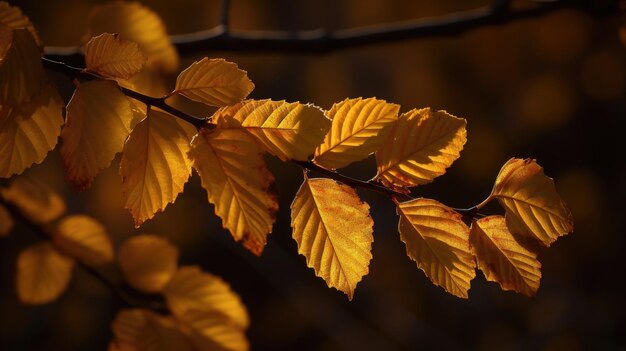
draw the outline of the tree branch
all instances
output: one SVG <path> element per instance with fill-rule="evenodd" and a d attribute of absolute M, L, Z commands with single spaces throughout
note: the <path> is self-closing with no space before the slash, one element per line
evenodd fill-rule
<path fill-rule="evenodd" d="M 603 15 L 617 9 L 618 0 L 600 0 L 601 6 L 588 1 L 575 0 L 536 1 L 533 5 L 514 11 L 510 9 L 511 0 L 495 0 L 492 5 L 472 10 L 445 15 L 438 17 L 348 29 L 332 30 L 322 29 L 293 32 L 269 31 L 233 31 L 229 28 L 228 13 L 230 1 L 224 0 L 222 7 L 222 23 L 214 28 L 189 34 L 171 36 L 171 40 L 181 55 L 209 51 L 261 52 L 319 54 L 376 44 L 396 42 L 411 39 L 430 37 L 441 37 L 458 35 L 476 28 L 493 25 L 500 25 L 523 19 L 536 17 L 567 8 L 576 8 Z M 45 53 L 49 58 L 59 60 L 75 58 L 82 55 L 80 47 L 45 47 Z"/>

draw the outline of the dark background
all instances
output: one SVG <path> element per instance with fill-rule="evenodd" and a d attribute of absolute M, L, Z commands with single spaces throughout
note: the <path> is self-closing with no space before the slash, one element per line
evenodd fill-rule
<path fill-rule="evenodd" d="M 434 183 L 416 189 L 415 195 L 435 198 L 453 207 L 470 207 L 487 197 L 500 166 L 511 157 L 533 157 L 543 166 L 574 214 L 576 231 L 540 253 L 543 277 L 536 298 L 501 291 L 496 283 L 486 283 L 480 272 L 472 283 L 469 300 L 461 300 L 434 286 L 407 256 L 399 239 L 394 205 L 384 196 L 359 190 L 359 194 L 370 204 L 375 222 L 373 255 L 369 273 L 359 285 L 353 301 L 325 284 L 305 263 L 290 235 L 288 208 L 303 176 L 298 166 L 268 159 L 279 192 L 281 211 L 262 258 L 256 258 L 233 240 L 214 215 L 195 174 L 175 203 L 135 231 L 129 213 L 123 209 L 117 163 L 99 177 L 90 190 L 75 194 L 66 183 L 58 153 L 53 151 L 44 164 L 32 167 L 25 174 L 48 184 L 65 196 L 71 213 L 86 213 L 105 223 L 117 245 L 127 236 L 143 232 L 165 236 L 181 248 L 181 264 L 196 264 L 224 278 L 242 297 L 253 319 L 248 334 L 253 350 L 280 350 L 509 349 L 573 350 L 592 349 L 624 349 L 624 255 L 626 176 L 623 127 L 626 116 L 625 67 L 626 21 L 618 14 L 598 20 L 571 9 L 503 26 L 481 28 L 451 38 L 431 38 L 380 44 L 323 55 L 209 52 L 183 57 L 181 69 L 202 56 L 223 57 L 238 63 L 257 85 L 251 97 L 310 102 L 326 108 L 347 97 L 374 96 L 402 105 L 402 111 L 429 106 L 468 119 L 468 142 L 458 161 Z M 119 305 L 116 296 L 79 268 L 66 293 L 56 302 L 36 308 L 20 304 L 14 290 L 15 260 L 20 250 L 38 238 L 20 226 L 8 238 L 0 239 L 0 350 L 104 350 L 111 336 L 109 325 Z M 273 1 L 233 0 L 231 23 L 234 29 L 305 30 L 319 27 L 344 28 L 433 16 L 481 6 L 485 1 L 435 1 L 345 0 L 341 1 L 277 0 Z M 92 2 L 72 0 L 12 2 L 29 15 L 47 45 L 73 45 L 80 42 Z M 167 1 L 142 1 L 162 16 L 170 33 L 188 33 L 218 25 L 219 2 L 194 0 Z M 370 159 L 345 169 L 345 173 L 365 180 L 375 175 L 374 161 Z M 67 99 L 71 94 L 69 82 L 55 76 Z"/>

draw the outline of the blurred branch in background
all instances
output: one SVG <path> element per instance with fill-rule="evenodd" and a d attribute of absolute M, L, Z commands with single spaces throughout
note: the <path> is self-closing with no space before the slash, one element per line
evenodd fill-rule
<path fill-rule="evenodd" d="M 511 0 L 496 0 L 489 6 L 467 11 L 450 14 L 434 18 L 424 18 L 406 22 L 388 23 L 372 26 L 335 30 L 321 29 L 293 32 L 271 31 L 231 31 L 228 21 L 231 0 L 224 0 L 222 5 L 221 24 L 211 29 L 187 34 L 171 36 L 171 40 L 181 54 L 197 53 L 209 50 L 247 52 L 316 53 L 320 54 L 362 46 L 427 37 L 438 37 L 458 35 L 472 29 L 485 26 L 506 24 L 517 20 L 536 17 L 564 9 L 576 9 L 600 16 L 614 13 L 619 5 L 619 0 L 607 0 L 589 1 L 581 0 L 523 1 L 520 9 L 514 9 Z M 82 56 L 81 47 L 45 47 L 46 57 L 56 60 L 70 59 L 75 56 Z"/>

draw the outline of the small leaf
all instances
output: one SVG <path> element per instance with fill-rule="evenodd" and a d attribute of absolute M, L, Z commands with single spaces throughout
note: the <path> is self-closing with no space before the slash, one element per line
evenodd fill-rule
<path fill-rule="evenodd" d="M 122 178 L 122 188 L 125 201 L 125 207 L 129 209 L 137 227 L 163 209 L 170 203 L 174 202 L 179 193 L 181 193 L 191 173 L 191 162 L 187 155 L 190 148 L 190 140 L 187 128 L 174 117 L 166 113 L 152 110 L 146 118 L 135 126 L 124 146 L 120 167 L 120 174 Z"/>
<path fill-rule="evenodd" d="M 385 143 L 376 153 L 378 168 L 378 173 L 375 179 L 382 182 L 386 186 L 400 189 L 428 183 L 438 176 L 444 174 L 446 170 L 460 155 L 466 140 L 466 120 L 455 117 L 444 111 L 433 111 L 429 108 L 413 110 L 401 115 Z"/>
<path fill-rule="evenodd" d="M 94 219 L 90 217 L 82 215 L 74 215 L 63 218 L 57 226 L 54 232 L 53 239 L 54 244 L 63 252 L 77 259 L 90 265 L 102 265 L 113 261 L 113 248 L 111 240 L 104 227 Z"/>
<path fill-rule="evenodd" d="M 246 351 L 250 348 L 245 336 L 244 330 L 230 320 L 229 317 L 222 314 L 217 311 L 193 310 L 187 310 L 184 314 L 178 317 L 189 331 L 188 334 L 192 342 L 198 350 L 233 351 Z"/>
<path fill-rule="evenodd" d="M 467 298 L 471 280 L 475 277 L 475 261 L 473 256 L 470 252 L 469 237 L 469 229 L 462 220 L 461 216 L 450 208 L 434 200 L 421 198 L 398 204 L 397 209 L 400 216 L 399 229 L 401 240 L 405 243 L 408 255 L 429 278 L 434 284 L 442 287 L 449 293 L 462 298 Z"/>
<path fill-rule="evenodd" d="M 67 121 L 61 133 L 61 137 L 63 141 L 60 151 L 63 158 L 68 180 L 78 189 L 88 188 L 99 173 L 110 165 L 116 154 L 122 151 L 125 142 L 131 131 L 144 116 L 120 90 L 114 81 L 96 80 L 79 84 L 67 107 Z"/>
<path fill-rule="evenodd" d="M 0 69 L 0 105 L 7 106 L 15 106 L 29 101 L 40 92 L 44 83 L 45 75 L 41 61 L 42 52 L 32 35 L 27 29 L 14 29 L 12 37 L 12 42 L 6 53 L 4 58 L 1 62 Z"/>
<path fill-rule="evenodd" d="M 12 216 L 4 206 L 0 205 L 0 237 L 3 237 L 8 236 L 9 232 L 10 233 L 14 226 L 14 222 Z"/>
<path fill-rule="evenodd" d="M 254 88 L 254 85 L 247 76 L 246 72 L 238 68 L 237 64 L 220 59 L 209 59 L 205 57 L 199 61 L 195 62 L 190 66 L 179 74 L 173 94 L 180 94 L 192 100 L 213 106 L 225 106 L 234 104 L 241 101 L 248 96 Z"/>
<path fill-rule="evenodd" d="M 318 178 L 313 179 L 305 178 L 304 182 L 298 191 L 291 207 L 292 212 L 291 225 L 293 229 L 293 237 L 298 245 L 298 252 L 306 257 L 307 265 L 315 270 L 317 276 L 322 277 L 327 283 L 329 287 L 333 287 L 347 294 L 349 299 L 353 297 L 356 286 L 369 271 L 369 263 L 372 257 L 371 250 L 373 239 L 373 221 L 369 214 L 369 206 L 361 201 L 354 189 L 330 179 Z"/>
<path fill-rule="evenodd" d="M 192 148 L 189 154 L 193 161 L 193 165 L 201 178 L 202 187 L 207 190 L 209 202 L 215 205 L 215 212 L 222 220 L 223 226 L 230 231 L 235 240 L 244 240 L 244 246 L 257 255 L 261 254 L 266 243 L 267 235 L 271 232 L 278 206 L 276 196 L 269 190 L 274 178 L 267 168 L 259 147 L 250 136 L 241 130 L 216 128 L 213 132 L 203 128 L 193 140 Z"/>
<path fill-rule="evenodd" d="M 175 321 L 168 317 L 161 316 L 149 310 L 137 309 L 127 309 L 119 311 L 112 325 L 114 337 L 112 344 L 119 349 L 124 350 L 149 351 L 194 351 L 195 349 L 188 338 L 178 327 Z"/>
<path fill-rule="evenodd" d="M 178 256 L 178 249 L 166 240 L 155 235 L 142 234 L 137 236 L 132 237 L 126 240 L 120 249 L 118 257 L 120 267 L 127 282 L 136 289 L 146 292 L 158 292 L 162 290 L 169 281 L 176 271 Z"/>
<path fill-rule="evenodd" d="M 213 118 L 222 128 L 242 128 L 255 138 L 267 151 L 283 160 L 292 159 L 305 161 L 322 141 L 330 126 L 330 120 L 325 116 L 323 111 L 315 106 L 298 103 L 288 103 L 284 101 L 258 100 L 248 100 L 241 103 L 223 109 L 217 112 Z"/>
<path fill-rule="evenodd" d="M 63 101 L 55 89 L 46 84 L 35 98 L 30 101 L 15 107 L 5 106 L 0 106 L 0 177 L 5 178 L 21 173 L 26 169 L 36 163 L 41 163 L 49 152 L 56 146 L 63 122 Z"/>
<path fill-rule="evenodd" d="M 0 194 L 6 201 L 10 202 L 18 208 L 23 215 L 31 221 L 40 224 L 46 224 L 53 221 L 58 218 L 65 212 L 66 208 L 65 204 L 62 198 L 45 186 L 40 183 L 35 182 L 24 177 L 13 179 L 9 187 L 5 188 L 0 188 Z"/>
<path fill-rule="evenodd" d="M 220 277 L 201 271 L 199 267 L 195 266 L 188 266 L 179 268 L 162 292 L 166 298 L 169 309 L 175 316 L 184 316 L 189 310 L 195 310 L 208 312 L 217 311 L 228 317 L 234 323 L 238 326 L 243 329 L 247 328 L 249 324 L 249 318 L 245 307 L 237 294 L 233 292 L 228 284 L 223 281 Z"/>
<path fill-rule="evenodd" d="M 86 68 L 103 76 L 113 78 L 128 79 L 140 71 L 143 67 L 147 59 L 135 42 L 129 41 L 119 37 L 117 34 L 104 33 L 93 38 L 86 44 L 85 53 Z"/>
<path fill-rule="evenodd" d="M 71 278 L 74 261 L 70 258 L 60 253 L 48 242 L 38 243 L 23 250 L 20 254 L 17 261 L 17 291 L 19 299 L 23 302 L 30 304 L 44 304 L 55 300 L 66 288 Z"/>
<path fill-rule="evenodd" d="M 3 0 L 0 4 L 0 24 L 1 24 L 11 29 L 20 29 L 24 28 L 27 29 L 35 40 L 38 46 L 42 46 L 42 43 L 37 32 L 29 18 L 25 16 L 19 7 L 13 6 Z"/>
<path fill-rule="evenodd" d="M 155 67 L 166 72 L 172 73 L 178 69 L 179 61 L 178 53 L 171 42 L 161 18 L 154 12 L 138 2 L 114 1 L 95 6 L 88 20 L 88 30 L 86 38 L 91 38 L 103 33 L 118 33 L 120 37 L 138 44 L 141 50 L 148 58 L 148 65 Z"/>
<path fill-rule="evenodd" d="M 348 99 L 333 105 L 327 114 L 332 120 L 332 125 L 322 144 L 316 149 L 314 162 L 326 168 L 333 169 L 344 167 L 353 162 L 364 159 L 379 148 L 385 140 L 398 116 L 400 106 L 373 98 L 364 99 L 358 98 L 354 99 Z"/>
<path fill-rule="evenodd" d="M 512 290 L 531 297 L 535 295 L 539 286 L 541 275 L 541 265 L 536 254 L 520 244 L 507 228 L 505 218 L 501 216 L 488 216 L 480 219 L 472 224 L 470 239 L 473 252 L 477 259 L 478 265 L 488 281 L 498 282 L 503 290 Z"/>
<path fill-rule="evenodd" d="M 571 213 L 556 191 L 553 180 L 545 175 L 542 167 L 537 164 L 535 160 L 511 158 L 503 167 L 498 175 L 491 195 L 484 203 L 495 197 L 506 210 L 506 220 L 510 231 L 515 234 L 519 234 L 539 240 L 543 245 L 548 246 L 560 237 L 573 231 L 573 218 Z"/>

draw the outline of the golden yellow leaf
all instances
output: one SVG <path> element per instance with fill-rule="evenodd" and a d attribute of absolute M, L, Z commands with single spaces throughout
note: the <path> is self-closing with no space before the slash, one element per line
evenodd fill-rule
<path fill-rule="evenodd" d="M 173 94 L 180 94 L 192 100 L 213 106 L 225 106 L 234 104 L 241 101 L 248 96 L 254 88 L 254 85 L 247 76 L 247 72 L 238 68 L 237 64 L 220 59 L 209 59 L 205 57 L 199 61 L 195 62 L 190 66 L 179 74 Z"/>
<path fill-rule="evenodd" d="M 136 43 L 119 37 L 117 34 L 104 33 L 93 38 L 86 44 L 85 53 L 86 68 L 103 76 L 113 78 L 128 79 L 141 70 L 146 62 L 147 58 Z"/>
<path fill-rule="evenodd" d="M 503 166 L 498 175 L 491 195 L 483 204 L 495 197 L 505 209 L 507 225 L 512 233 L 526 236 L 537 239 L 547 247 L 560 237 L 573 231 L 573 218 L 569 210 L 556 191 L 553 180 L 545 175 L 542 167 L 537 164 L 535 160 L 512 158 Z"/>
<path fill-rule="evenodd" d="M 1 105 L 0 110 L 0 178 L 7 178 L 15 174 L 19 174 L 29 167 L 36 163 L 41 163 L 49 152 L 56 146 L 63 122 L 63 101 L 55 89 L 46 84 L 39 93 L 30 101 L 15 107 Z"/>
<path fill-rule="evenodd" d="M 92 10 L 88 23 L 88 30 L 87 39 L 103 33 L 118 33 L 122 38 L 137 43 L 142 51 L 148 58 L 148 65 L 156 67 L 166 72 L 173 73 L 178 69 L 179 61 L 178 53 L 172 44 L 168 36 L 164 25 L 160 17 L 154 12 L 138 2 L 114 1 L 98 5 Z"/>
<path fill-rule="evenodd" d="M 126 240 L 120 249 L 118 257 L 120 267 L 127 282 L 136 289 L 147 292 L 158 292 L 164 288 L 176 271 L 178 256 L 178 249 L 166 240 L 156 235 L 142 234 L 143 235 L 134 236 Z"/>
<path fill-rule="evenodd" d="M 112 324 L 114 339 L 112 343 L 117 348 L 123 350 L 148 351 L 194 351 L 195 349 L 188 338 L 179 328 L 176 322 L 169 317 L 162 316 L 148 310 L 138 309 L 127 309 L 119 311 Z"/>
<path fill-rule="evenodd" d="M 103 226 L 93 218 L 83 215 L 74 215 L 63 218 L 56 226 L 53 236 L 53 242 L 62 252 L 83 262 L 90 265 L 102 265 L 113 261 L 114 254 L 111 239 Z"/>
<path fill-rule="evenodd" d="M 42 52 L 32 35 L 27 29 L 14 29 L 12 37 L 12 42 L 6 53 L 4 58 L 1 62 L 0 69 L 0 105 L 14 106 L 27 102 L 40 92 L 45 80 L 45 75 L 41 61 Z"/>
<path fill-rule="evenodd" d="M 316 275 L 323 278 L 329 286 L 344 292 L 351 301 L 356 286 L 369 271 L 369 263 L 372 257 L 371 250 L 373 239 L 373 221 L 369 214 L 369 206 L 361 201 L 354 189 L 330 179 L 320 178 L 310 179 L 305 176 L 305 181 L 299 189 L 291 206 L 291 225 L 293 229 L 293 237 L 298 245 L 298 252 L 306 257 L 307 265 L 315 270 Z"/>
<path fill-rule="evenodd" d="M 462 220 L 461 216 L 450 208 L 434 200 L 421 198 L 397 204 L 397 211 L 400 216 L 399 229 L 401 240 L 405 243 L 408 255 L 436 286 L 440 286 L 453 295 L 463 298 L 467 298 L 471 280 L 475 277 L 475 260 L 470 251 L 469 236 L 469 228 Z"/>
<path fill-rule="evenodd" d="M 266 243 L 267 235 L 271 232 L 278 206 L 276 196 L 269 190 L 274 178 L 267 169 L 259 147 L 250 136 L 241 130 L 218 128 L 212 131 L 203 128 L 193 140 L 191 150 L 189 154 L 193 161 L 194 167 L 200 176 L 203 188 L 207 190 L 209 202 L 215 205 L 215 212 L 222 220 L 222 225 L 230 231 L 235 240 L 243 240 L 244 246 L 257 255 L 261 254 Z"/>
<path fill-rule="evenodd" d="M 125 201 L 125 207 L 129 209 L 137 227 L 166 207 L 168 203 L 172 203 L 183 189 L 191 173 L 191 162 L 187 155 L 190 148 L 190 139 L 188 133 L 188 129 L 183 126 L 183 122 L 166 113 L 152 110 L 145 119 L 135 126 L 124 146 L 120 167 L 120 174 L 122 178 L 122 188 Z"/>
<path fill-rule="evenodd" d="M 488 281 L 498 282 L 503 290 L 512 290 L 528 296 L 534 296 L 539 286 L 541 275 L 541 264 L 537 259 L 537 255 L 519 242 L 508 229 L 504 216 L 489 216 L 480 219 L 472 224 L 470 239 L 472 250 L 477 259 L 479 267 Z"/>
<path fill-rule="evenodd" d="M 0 23 L 0 65 L 2 65 L 4 59 L 8 51 L 11 47 L 13 39 L 13 34 L 12 29 Z"/>
<path fill-rule="evenodd" d="M 190 339 L 196 348 L 200 350 L 221 351 L 248 351 L 249 345 L 244 330 L 233 322 L 229 317 L 222 314 L 217 311 L 193 310 L 188 310 L 182 315 L 178 317 L 186 328 Z"/>
<path fill-rule="evenodd" d="M 14 223 L 12 216 L 4 206 L 0 205 L 0 237 L 3 237 L 8 235 L 11 231 L 13 229 Z"/>
<path fill-rule="evenodd" d="M 25 303 L 32 304 L 44 304 L 55 300 L 66 288 L 71 278 L 74 260 L 60 253 L 48 242 L 38 243 L 23 250 L 20 254 L 17 260 L 17 293 L 20 300 Z"/>
<path fill-rule="evenodd" d="M 379 148 L 385 140 L 398 116 L 400 106 L 373 98 L 364 99 L 358 98 L 354 99 L 347 99 L 339 103 L 334 104 L 327 114 L 332 120 L 332 125 L 322 144 L 316 148 L 314 162 L 326 168 L 333 169 L 344 167 L 353 162 L 364 159 Z"/>
<path fill-rule="evenodd" d="M 203 271 L 198 266 L 188 266 L 179 268 L 162 292 L 166 298 L 169 309 L 175 316 L 184 316 L 187 311 L 192 310 L 204 311 L 206 312 L 217 311 L 228 317 L 233 323 L 243 329 L 247 328 L 249 324 L 248 312 L 237 294 L 231 290 L 230 286 L 219 277 Z"/>
<path fill-rule="evenodd" d="M 134 108 L 132 103 L 119 89 L 118 85 L 113 81 L 95 80 L 79 84 L 67 107 L 66 123 L 61 133 L 61 137 L 63 141 L 60 151 L 63 158 L 68 180 L 78 189 L 88 188 L 99 173 L 110 165 L 116 154 L 122 151 L 125 141 L 136 124 L 145 116 L 138 109 Z"/>
<path fill-rule="evenodd" d="M 452 116 L 444 111 L 434 111 L 429 108 L 415 109 L 401 115 L 385 143 L 376 153 L 378 169 L 376 180 L 381 181 L 384 185 L 398 189 L 420 185 L 431 182 L 434 178 L 445 173 L 446 169 L 459 157 L 466 140 L 466 120 Z"/>
<path fill-rule="evenodd" d="M 290 103 L 283 101 L 259 100 L 247 100 L 243 102 L 218 111 L 213 118 L 222 128 L 243 128 L 257 140 L 267 151 L 283 160 L 292 159 L 306 161 L 322 141 L 330 126 L 330 120 L 325 116 L 323 111 L 316 106 L 298 103 Z"/>
<path fill-rule="evenodd" d="M 1 24 L 12 29 L 19 29 L 24 28 L 28 30 L 36 42 L 41 47 L 42 43 L 37 32 L 29 18 L 23 14 L 20 8 L 15 6 L 11 6 L 8 2 L 2 1 L 0 4 L 0 24 Z"/>
<path fill-rule="evenodd" d="M 64 201 L 60 196 L 40 183 L 36 182 L 24 177 L 20 177 L 12 180 L 10 186 L 6 188 L 0 188 L 0 194 L 6 201 L 10 202 L 18 208 L 23 215 L 31 221 L 40 224 L 46 224 L 58 218 L 65 212 L 66 208 Z"/>

